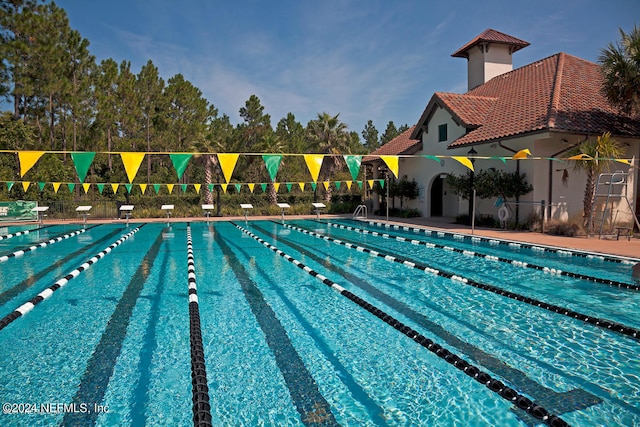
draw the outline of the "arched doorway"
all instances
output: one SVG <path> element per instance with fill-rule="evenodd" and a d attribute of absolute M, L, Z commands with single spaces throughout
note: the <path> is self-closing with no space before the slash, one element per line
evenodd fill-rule
<path fill-rule="evenodd" d="M 431 217 L 439 217 L 443 216 L 443 211 L 444 181 L 442 173 L 441 175 L 436 176 L 432 182 L 430 194 Z"/>

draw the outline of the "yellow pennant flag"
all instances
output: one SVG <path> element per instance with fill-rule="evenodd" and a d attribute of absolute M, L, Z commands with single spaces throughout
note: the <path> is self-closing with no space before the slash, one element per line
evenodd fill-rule
<path fill-rule="evenodd" d="M 568 160 L 593 160 L 593 157 L 590 156 L 584 153 L 569 157 Z"/>
<path fill-rule="evenodd" d="M 26 193 L 31 183 L 32 182 L 22 182 L 23 189 L 25 193 Z"/>
<path fill-rule="evenodd" d="M 326 190 L 328 191 L 330 183 L 331 182 L 325 181 L 323 182 L 322 183 L 325 189 Z"/>
<path fill-rule="evenodd" d="M 82 186 L 84 190 L 85 194 L 87 193 L 91 185 L 90 183 L 83 183 Z"/>
<path fill-rule="evenodd" d="M 248 183 L 247 185 L 250 190 L 251 194 L 252 193 L 254 192 L 255 184 L 256 183 Z"/>
<path fill-rule="evenodd" d="M 22 178 L 35 164 L 45 152 L 43 151 L 18 151 L 18 157 L 20 165 L 20 177 Z"/>
<path fill-rule="evenodd" d="M 399 158 L 398 156 L 381 155 L 380 157 L 385 163 L 391 171 L 396 178 L 398 178 L 399 164 L 398 166 Z"/>
<path fill-rule="evenodd" d="M 120 155 L 125 168 L 126 173 L 130 184 L 133 181 L 145 156 L 145 153 L 131 152 L 121 152 Z"/>
<path fill-rule="evenodd" d="M 632 164 L 631 160 L 627 159 L 613 159 L 617 162 L 629 165 L 633 165 Z"/>
<path fill-rule="evenodd" d="M 531 155 L 531 153 L 529 149 L 523 149 L 514 154 L 512 158 L 513 160 L 526 159 L 528 155 Z"/>
<path fill-rule="evenodd" d="M 304 192 L 305 183 L 303 182 L 299 182 L 298 184 L 302 192 L 303 190 Z"/>
<path fill-rule="evenodd" d="M 320 154 L 305 154 L 304 157 L 305 161 L 310 172 L 314 183 L 317 181 L 324 157 L 324 155 Z"/>
<path fill-rule="evenodd" d="M 223 194 L 224 192 L 226 195 L 228 184 L 220 184 L 223 190 Z"/>
<path fill-rule="evenodd" d="M 113 193 L 116 194 L 119 187 L 119 184 L 115 183 L 112 183 L 111 185 Z"/>
<path fill-rule="evenodd" d="M 172 194 L 173 189 L 175 184 L 167 184 L 167 187 L 169 194 Z"/>
<path fill-rule="evenodd" d="M 368 185 L 369 183 L 369 188 L 373 189 L 374 181 L 375 180 L 367 180 Z"/>
<path fill-rule="evenodd" d="M 53 185 L 54 193 L 57 193 L 61 185 L 61 182 L 56 182 L 52 183 Z"/>
<path fill-rule="evenodd" d="M 474 166 L 472 162 L 471 162 L 469 158 L 461 156 L 452 156 L 453 160 L 454 159 L 471 170 L 472 171 L 474 171 Z"/>
<path fill-rule="evenodd" d="M 350 190 L 352 185 L 352 181 L 345 181 L 346 184 L 348 189 Z"/>
<path fill-rule="evenodd" d="M 146 191 L 148 184 L 139 184 L 141 191 L 141 192 L 143 195 Z"/>
<path fill-rule="evenodd" d="M 240 154 L 217 154 L 218 159 L 224 176 L 227 183 L 230 181 L 233 171 L 235 168 L 239 155 Z"/>
<path fill-rule="evenodd" d="M 279 191 L 280 183 L 278 182 L 274 182 L 273 184 L 275 188 L 276 194 Z"/>

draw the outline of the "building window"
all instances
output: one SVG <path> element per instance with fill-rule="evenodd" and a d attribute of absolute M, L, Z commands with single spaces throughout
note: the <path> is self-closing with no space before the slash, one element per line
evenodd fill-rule
<path fill-rule="evenodd" d="M 438 126 L 439 136 L 438 141 L 440 142 L 445 141 L 448 139 L 447 132 L 447 124 L 443 124 Z"/>

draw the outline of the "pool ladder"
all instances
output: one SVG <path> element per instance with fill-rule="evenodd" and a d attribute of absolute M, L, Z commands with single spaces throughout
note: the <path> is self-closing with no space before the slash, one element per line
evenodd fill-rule
<path fill-rule="evenodd" d="M 367 206 L 363 204 L 357 206 L 353 214 L 353 218 L 367 218 Z"/>

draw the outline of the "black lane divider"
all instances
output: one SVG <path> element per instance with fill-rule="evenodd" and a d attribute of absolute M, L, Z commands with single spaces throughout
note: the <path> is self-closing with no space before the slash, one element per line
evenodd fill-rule
<path fill-rule="evenodd" d="M 582 389 L 577 388 L 564 392 L 557 392 L 542 385 L 528 377 L 526 373 L 510 366 L 506 363 L 481 349 L 459 338 L 408 305 L 367 282 L 357 274 L 353 274 L 336 264 L 326 265 L 327 260 L 319 254 L 332 255 L 321 251 L 316 246 L 312 252 L 289 239 L 285 240 L 263 228 L 254 224 L 253 228 L 277 240 L 283 241 L 292 248 L 343 277 L 348 281 L 440 338 L 449 345 L 458 349 L 492 372 L 504 379 L 511 385 L 529 396 L 534 397 L 539 404 L 553 411 L 558 415 L 584 409 L 602 402 L 602 399 Z M 580 382 L 580 379 L 556 370 L 551 366 L 542 363 L 546 369 L 566 377 L 575 382 Z M 483 331 L 472 325 L 466 326 L 484 336 Z M 429 309 L 445 316 L 449 316 L 436 308 L 425 306 Z M 600 392 L 610 398 L 609 393 L 601 388 Z M 624 401 L 616 401 L 622 406 L 629 407 Z M 519 419 L 523 413 L 514 410 Z M 529 425 L 535 425 L 529 421 L 522 420 Z M 520 355 L 531 360 L 528 355 Z"/>
<path fill-rule="evenodd" d="M 306 272 L 350 300 L 371 313 L 450 364 L 463 372 L 524 411 L 548 425 L 554 427 L 570 426 L 566 422 L 556 415 L 550 413 L 542 406 L 537 404 L 515 390 L 505 385 L 500 381 L 441 346 L 430 339 L 420 334 L 408 326 L 334 282 L 272 245 L 235 223 L 234 226 L 257 241 L 264 246 Z"/>
<path fill-rule="evenodd" d="M 53 226 L 51 225 L 47 225 L 45 226 L 29 230 L 25 230 L 5 235 L 0 235 L 0 241 L 23 235 L 29 234 L 30 232 L 37 231 Z"/>
<path fill-rule="evenodd" d="M 192 401 L 193 419 L 194 427 L 205 427 L 212 426 L 212 419 L 207 378 L 199 310 L 192 239 L 190 223 L 187 223 L 187 253 L 188 275 L 188 286 L 190 333 L 191 367 L 192 387 Z"/>
<path fill-rule="evenodd" d="M 52 295 L 57 290 L 64 286 L 71 280 L 87 269 L 92 265 L 97 262 L 129 238 L 145 225 L 143 224 L 122 237 L 86 262 L 59 280 L 49 287 L 45 289 L 36 296 L 16 309 L 11 313 L 0 320 L 0 331 L 17 319 L 32 310 L 38 304 Z"/>
<path fill-rule="evenodd" d="M 89 229 L 96 227 L 98 225 L 94 225 L 94 226 L 87 228 L 80 229 L 60 236 L 54 237 L 50 239 L 45 241 L 39 242 L 27 248 L 16 251 L 10 254 L 6 255 L 0 257 L 0 263 L 6 261 L 11 258 L 21 256 L 30 251 L 33 251 L 61 241 L 72 237 L 85 232 L 88 228 Z"/>
<path fill-rule="evenodd" d="M 323 235 L 304 229 L 286 224 L 282 225 L 286 227 L 328 241 L 362 252 L 410 267 L 450 279 L 459 283 L 472 286 L 481 289 L 495 293 L 499 295 L 538 307 L 594 325 L 604 329 L 613 331 L 630 337 L 637 341 L 640 341 L 640 330 L 616 322 L 601 318 L 588 316 L 570 309 L 546 303 L 542 301 L 502 289 L 491 285 L 485 284 L 447 272 L 432 268 L 432 267 L 383 253 L 349 242 Z"/>
<path fill-rule="evenodd" d="M 108 321 L 103 333 L 88 362 L 84 373 L 72 402 L 77 407 L 83 404 L 91 404 L 101 405 L 121 351 L 134 308 L 148 278 L 164 240 L 160 232 L 154 242 L 131 278 Z M 72 427 L 77 426 L 94 426 L 100 414 L 99 411 L 90 410 L 86 412 L 78 411 L 72 411 L 66 412 L 60 425 Z"/>
<path fill-rule="evenodd" d="M 301 417 L 302 423 L 307 426 L 338 426 L 329 404 L 321 393 L 315 380 L 305 365 L 275 313 L 269 304 L 265 301 L 264 296 L 243 265 L 234 254 L 232 250 L 219 233 L 215 233 L 214 238 L 225 256 L 229 265 L 240 285 L 251 310 L 263 333 L 287 387 L 292 401 Z"/>
<path fill-rule="evenodd" d="M 404 242 L 408 242 L 415 245 L 421 245 L 429 247 L 451 251 L 462 254 L 510 264 L 518 267 L 535 269 L 547 273 L 580 279 L 635 291 L 640 291 L 640 284 L 630 284 L 610 279 L 604 279 L 577 273 L 569 272 L 553 268 L 545 267 L 529 263 L 491 255 L 473 251 L 465 250 L 449 246 L 407 238 L 400 236 L 387 233 L 381 233 L 364 229 L 329 222 L 327 224 L 333 227 L 370 235 L 393 239 Z"/>
<path fill-rule="evenodd" d="M 627 263 L 631 265 L 635 264 L 639 260 L 632 261 L 623 257 L 614 257 L 603 254 L 586 252 L 574 250 L 562 249 L 519 242 L 489 238 L 478 236 L 470 236 L 465 234 L 448 232 L 440 230 L 433 230 L 426 228 L 411 227 L 394 225 L 372 221 L 366 221 L 371 225 L 387 228 L 402 229 L 406 231 L 411 230 L 418 233 L 422 232 L 429 236 L 436 232 L 438 236 L 448 236 L 454 238 L 459 238 L 496 244 L 514 247 L 521 247 L 535 251 L 555 253 L 562 255 L 577 256 L 577 257 L 598 259 L 609 262 L 618 263 Z"/>
<path fill-rule="evenodd" d="M 0 294 L 0 305 L 4 304 L 24 291 L 41 279 L 47 274 L 57 269 L 63 265 L 68 261 L 80 255 L 112 238 L 117 234 L 121 233 L 122 229 L 117 229 L 87 246 L 68 254 L 63 258 L 50 265 L 46 268 L 31 276 Z"/>

